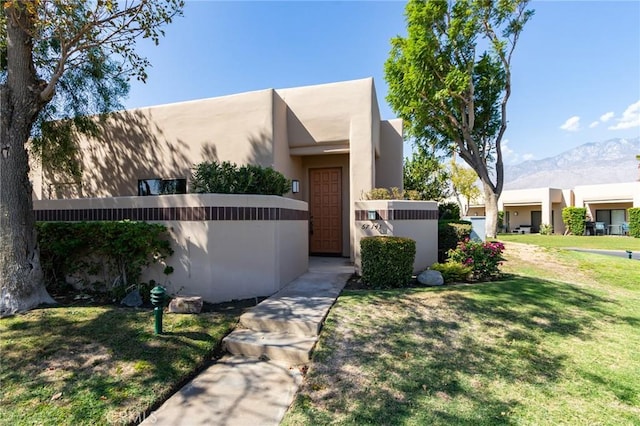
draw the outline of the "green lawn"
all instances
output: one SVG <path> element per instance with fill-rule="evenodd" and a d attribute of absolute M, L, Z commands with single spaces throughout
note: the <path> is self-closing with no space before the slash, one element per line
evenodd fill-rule
<path fill-rule="evenodd" d="M 602 249 L 611 250 L 625 250 L 640 251 L 640 238 L 635 238 L 624 236 L 596 236 L 550 235 L 528 234 L 500 234 L 497 239 L 503 241 L 538 245 L 543 247 L 576 248 Z"/>
<path fill-rule="evenodd" d="M 164 315 L 164 335 L 154 336 L 153 311 L 113 307 L 60 307 L 38 310 L 0 320 L 0 425 L 62 425 L 127 424 L 143 419 L 143 413 L 156 405 L 209 362 L 219 347 L 221 339 L 236 325 L 240 311 L 236 309 L 192 315 Z"/>
<path fill-rule="evenodd" d="M 639 261 L 555 249 L 524 252 L 523 259 L 515 258 L 516 249 L 507 245 L 507 270 L 514 275 L 498 282 L 431 289 L 343 292 L 329 315 L 303 387 L 284 420 L 283 425 L 331 424 L 342 425 L 491 425 L 495 424 L 638 425 L 640 421 L 640 269 Z"/>

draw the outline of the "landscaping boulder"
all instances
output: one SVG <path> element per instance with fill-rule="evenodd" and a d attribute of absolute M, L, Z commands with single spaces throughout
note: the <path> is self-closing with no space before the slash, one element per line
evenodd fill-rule
<path fill-rule="evenodd" d="M 193 296 L 195 297 L 176 297 L 172 299 L 167 310 L 171 313 L 182 313 L 189 314 L 200 313 L 203 305 L 202 297 Z"/>
<path fill-rule="evenodd" d="M 122 299 L 121 304 L 126 306 L 129 307 L 138 307 L 142 305 L 143 304 L 143 300 L 140 293 L 138 289 L 136 288 L 128 294 Z"/>
<path fill-rule="evenodd" d="M 418 275 L 417 280 L 420 284 L 427 286 L 439 286 L 444 285 L 444 279 L 442 275 L 439 271 L 431 270 L 425 270 Z"/>

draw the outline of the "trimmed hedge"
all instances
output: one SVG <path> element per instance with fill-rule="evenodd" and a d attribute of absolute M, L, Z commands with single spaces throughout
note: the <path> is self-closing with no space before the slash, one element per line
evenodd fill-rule
<path fill-rule="evenodd" d="M 405 287 L 409 285 L 412 279 L 414 262 L 416 253 L 416 242 L 410 238 L 387 236 L 363 237 L 360 242 L 361 249 L 362 277 L 363 282 L 370 287 L 379 289 Z"/>
<path fill-rule="evenodd" d="M 629 235 L 636 238 L 640 238 L 640 208 L 628 208 L 629 226 Z"/>
<path fill-rule="evenodd" d="M 460 220 L 460 208 L 458 204 L 453 202 L 446 203 L 438 203 L 439 217 L 440 220 Z"/>
<path fill-rule="evenodd" d="M 37 222 L 38 242 L 40 248 L 41 262 L 46 284 L 49 289 L 64 289 L 67 285 L 66 279 L 72 275 L 85 287 L 99 291 L 111 292 L 114 297 L 124 296 L 127 288 L 133 285 L 140 287 L 140 276 L 143 270 L 151 264 L 165 259 L 173 253 L 165 225 L 142 222 L 123 221 L 115 222 Z M 164 273 L 169 274 L 173 269 L 167 266 Z"/>
<path fill-rule="evenodd" d="M 190 192 L 195 193 L 247 194 L 272 195 L 282 196 L 291 190 L 291 182 L 281 173 L 273 169 L 254 165 L 239 166 L 234 163 L 226 162 L 221 163 L 213 162 L 203 162 L 194 166 L 192 174 Z"/>
<path fill-rule="evenodd" d="M 458 243 L 471 237 L 472 225 L 470 221 L 458 220 L 439 220 L 438 225 L 438 261 L 441 263 L 445 261 L 447 256 L 448 251 L 456 248 Z"/>
<path fill-rule="evenodd" d="M 562 218 L 567 230 L 574 235 L 583 235 L 585 231 L 585 222 L 587 209 L 578 207 L 565 207 L 562 211 Z"/>

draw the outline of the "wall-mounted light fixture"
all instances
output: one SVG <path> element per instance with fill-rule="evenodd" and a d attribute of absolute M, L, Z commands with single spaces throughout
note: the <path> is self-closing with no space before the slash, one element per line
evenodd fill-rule
<path fill-rule="evenodd" d="M 299 193 L 300 191 L 300 181 L 298 180 L 292 180 L 292 193 Z"/>
<path fill-rule="evenodd" d="M 368 220 L 376 220 L 377 218 L 377 211 L 375 210 L 368 210 Z"/>
<path fill-rule="evenodd" d="M 518 212 L 516 210 L 514 213 L 514 216 L 518 216 Z"/>

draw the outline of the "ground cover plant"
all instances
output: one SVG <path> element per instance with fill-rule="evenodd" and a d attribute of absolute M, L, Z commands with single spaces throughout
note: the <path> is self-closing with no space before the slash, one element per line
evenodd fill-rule
<path fill-rule="evenodd" d="M 282 424 L 407 425 L 573 424 L 636 425 L 640 416 L 640 361 L 637 350 L 640 345 L 640 263 L 628 259 L 506 242 L 504 271 L 509 275 L 501 281 L 439 288 L 378 291 L 361 290 L 344 292 L 330 312 L 303 386 Z"/>
<path fill-rule="evenodd" d="M 53 424 L 57 425 L 134 424 L 144 418 L 144 413 L 158 404 L 218 355 L 221 339 L 236 325 L 241 305 L 210 305 L 208 311 L 197 315 L 164 315 L 164 335 L 154 336 L 153 311 L 146 309 L 130 309 L 111 306 L 74 306 L 40 309 L 0 320 L 0 352 L 2 359 L 0 366 L 0 424 L 13 425 Z"/>

